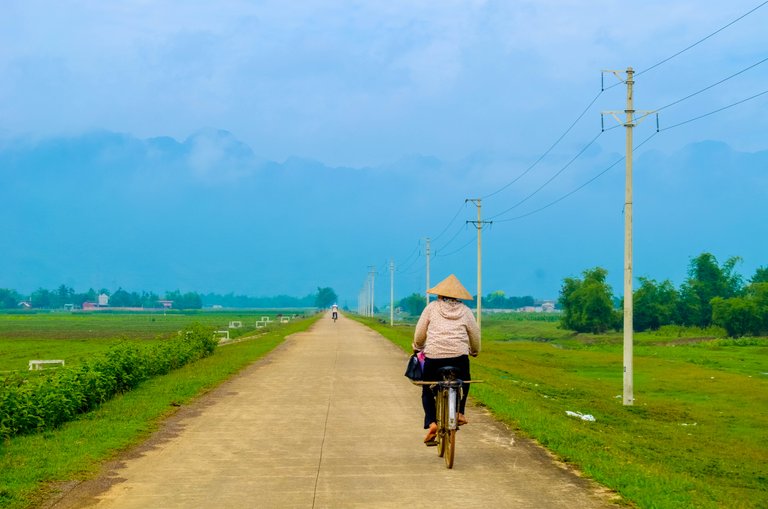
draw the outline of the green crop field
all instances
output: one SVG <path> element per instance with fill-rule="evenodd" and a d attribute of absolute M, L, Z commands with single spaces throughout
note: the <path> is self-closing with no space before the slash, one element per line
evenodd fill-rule
<path fill-rule="evenodd" d="M 256 332 L 255 322 L 266 315 L 274 322 L 277 314 L 297 314 L 284 311 L 249 311 L 244 312 L 230 312 L 114 313 L 95 312 L 87 313 L 28 313 L 0 314 L 0 371 L 28 370 L 28 361 L 34 359 L 64 359 L 67 366 L 76 366 L 86 358 L 106 351 L 112 346 L 125 341 L 138 341 L 149 342 L 160 341 L 173 335 L 183 328 L 195 323 L 226 330 L 230 321 L 242 321 L 242 329 L 230 329 L 230 336 L 235 337 Z M 263 332 L 274 325 L 258 331 Z"/>
<path fill-rule="evenodd" d="M 483 317 L 483 352 L 472 363 L 473 377 L 487 381 L 472 387 L 471 396 L 522 435 L 531 437 L 591 478 L 616 491 L 628 503 L 644 508 L 768 508 L 768 338 L 716 339 L 708 335 L 714 331 L 688 331 L 670 328 L 658 333 L 636 334 L 634 353 L 634 406 L 622 406 L 623 371 L 623 341 L 620 333 L 598 335 L 578 334 L 556 328 L 558 323 L 513 319 L 503 316 Z M 393 328 L 368 319 L 363 321 L 409 351 L 413 327 L 400 325 Z M 594 422 L 566 415 L 566 410 L 594 416 Z"/>

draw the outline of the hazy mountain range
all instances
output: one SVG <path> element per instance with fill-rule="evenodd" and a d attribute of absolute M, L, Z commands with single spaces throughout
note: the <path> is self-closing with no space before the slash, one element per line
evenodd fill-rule
<path fill-rule="evenodd" d="M 377 265 L 377 300 L 389 299 L 389 274 L 384 265 L 393 257 L 397 264 L 396 296 L 423 290 L 423 237 L 434 237 L 433 282 L 454 271 L 473 289 L 475 280 L 475 229 L 465 221 L 477 218 L 474 204 L 461 211 L 464 200 L 493 192 L 509 182 L 531 162 L 513 157 L 478 153 L 456 162 L 416 154 L 382 166 L 358 168 L 332 167 L 299 157 L 277 162 L 262 159 L 230 132 L 208 129 L 180 141 L 170 138 L 141 138 L 105 131 L 64 138 L 0 140 L 0 213 L 3 219 L 0 286 L 26 291 L 65 283 L 81 291 L 89 286 L 161 291 L 172 289 L 244 293 L 250 295 L 306 295 L 320 286 L 331 286 L 352 307 L 371 265 Z M 768 264 L 766 248 L 768 151 L 741 153 L 720 142 L 704 141 L 669 154 L 651 150 L 638 155 L 635 167 L 635 274 L 681 282 L 689 259 L 707 250 L 722 260 L 734 254 L 745 258 L 741 270 L 748 278 L 757 266 Z M 508 294 L 555 298 L 562 278 L 597 265 L 608 268 L 614 288 L 620 292 L 623 243 L 623 163 L 563 201 L 529 217 L 502 222 L 546 205 L 578 187 L 621 155 L 597 147 L 567 172 L 510 213 L 497 217 L 484 233 L 484 293 L 500 289 Z M 484 217 L 491 217 L 530 194 L 568 159 L 556 156 L 534 176 L 483 200 Z"/>

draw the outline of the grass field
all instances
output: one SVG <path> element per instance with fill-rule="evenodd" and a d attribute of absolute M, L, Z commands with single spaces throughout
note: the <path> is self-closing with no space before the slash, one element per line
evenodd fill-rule
<path fill-rule="evenodd" d="M 259 329 L 258 336 L 221 347 L 211 356 L 172 372 L 146 381 L 136 389 L 104 403 L 101 407 L 52 431 L 16 437 L 0 442 L 0 508 L 23 509 L 36 506 L 55 490 L 56 483 L 86 478 L 95 474 L 102 462 L 113 458 L 121 451 L 143 440 L 156 428 L 161 420 L 189 401 L 219 384 L 281 343 L 287 335 L 308 328 L 320 315 L 313 317 L 271 326 L 269 330 Z M 7 369 L 27 369 L 27 357 L 32 353 L 39 353 L 44 357 L 67 358 L 67 365 L 76 364 L 78 357 L 98 354 L 117 341 L 159 341 L 193 322 L 204 323 L 218 327 L 234 320 L 253 322 L 268 313 L 257 312 L 238 314 L 206 314 L 154 316 L 136 315 L 26 315 L 26 321 L 17 321 L 18 315 L 0 316 L 0 365 Z"/>
<path fill-rule="evenodd" d="M 230 321 L 242 321 L 243 328 L 230 330 L 231 338 L 256 332 L 255 321 L 266 315 L 274 321 L 278 312 L 251 311 L 245 312 L 174 312 L 165 314 L 161 312 L 143 313 L 74 313 L 0 314 L 0 371 L 26 370 L 30 359 L 64 359 L 67 366 L 75 366 L 90 356 L 104 352 L 114 345 L 126 341 L 160 341 L 173 335 L 183 328 L 193 323 L 198 323 L 220 329 L 226 329 Z"/>
<path fill-rule="evenodd" d="M 621 334 L 579 335 L 559 329 L 555 323 L 512 320 L 501 317 L 483 317 L 483 352 L 472 364 L 473 377 L 487 381 L 472 387 L 472 396 L 520 433 L 534 438 L 564 460 L 621 495 L 627 503 L 644 508 L 768 508 L 768 338 L 733 340 L 681 337 L 680 330 L 667 335 L 655 333 L 637 334 L 634 352 L 634 406 L 622 406 L 622 338 Z M 362 320 L 407 350 L 411 350 L 412 326 L 389 327 L 373 320 Z M 595 416 L 594 423 L 566 415 L 566 410 Z"/>

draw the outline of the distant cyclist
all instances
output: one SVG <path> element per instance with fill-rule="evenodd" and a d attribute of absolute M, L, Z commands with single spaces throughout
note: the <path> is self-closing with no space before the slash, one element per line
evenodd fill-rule
<path fill-rule="evenodd" d="M 331 309 L 332 311 L 332 318 L 335 322 L 337 320 L 338 316 L 338 308 L 337 304 L 333 304 Z"/>

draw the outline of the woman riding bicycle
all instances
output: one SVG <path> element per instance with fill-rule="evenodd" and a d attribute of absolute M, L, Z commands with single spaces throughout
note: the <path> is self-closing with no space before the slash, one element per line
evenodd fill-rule
<path fill-rule="evenodd" d="M 470 381 L 469 355 L 477 356 L 481 346 L 481 336 L 479 327 L 471 311 L 461 300 L 473 300 L 472 296 L 463 286 L 455 276 L 452 274 L 427 292 L 438 296 L 438 300 L 429 303 L 422 313 L 416 327 L 412 346 L 415 351 L 423 351 L 425 356 L 423 371 L 423 381 L 438 381 L 438 369 L 449 365 L 457 368 L 457 378 Z M 433 443 L 437 432 L 436 413 L 434 394 L 428 386 L 422 386 L 422 402 L 425 414 L 424 428 L 429 430 L 423 442 L 429 444 Z M 464 415 L 466 401 L 469 390 L 469 384 L 463 384 L 463 396 L 459 404 L 458 424 L 462 425 L 468 423 Z"/>

